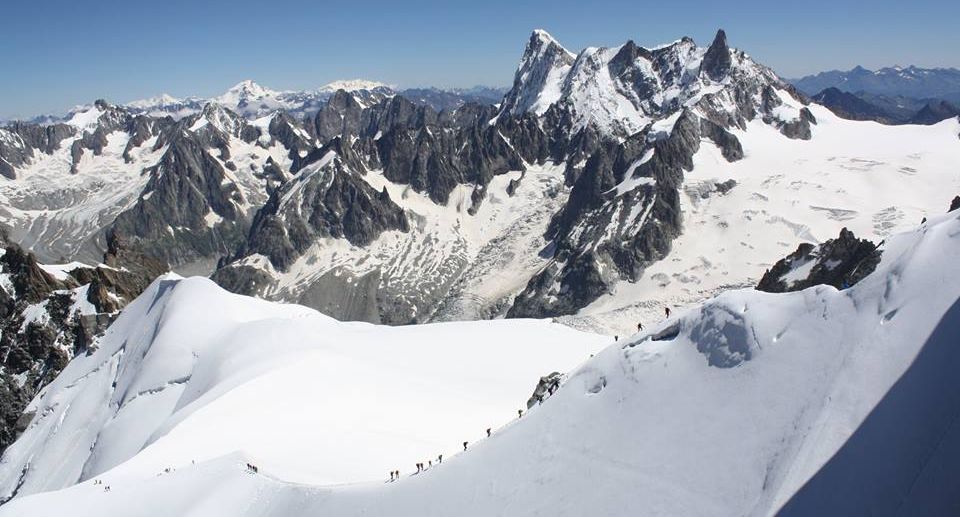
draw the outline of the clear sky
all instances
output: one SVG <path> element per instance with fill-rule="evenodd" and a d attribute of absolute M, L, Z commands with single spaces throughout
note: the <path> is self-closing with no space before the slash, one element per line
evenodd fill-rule
<path fill-rule="evenodd" d="M 475 1 L 433 0 L 416 1 L 202 0 L 17 0 L 0 7 L 0 119 L 55 112 L 102 97 L 117 103 L 167 93 L 177 96 L 217 94 L 247 77 L 274 89 L 309 89 L 337 79 L 366 78 L 403 86 L 435 86 L 508 85 L 531 30 L 543 27 L 574 53 L 586 46 L 615 46 L 629 39 L 648 47 L 687 35 L 707 45 L 718 27 L 726 29 L 731 46 L 740 47 L 787 78 L 830 69 L 847 69 L 859 64 L 870 68 L 898 64 L 960 67 L 960 1 L 931 0 L 854 2 L 809 0 L 805 2 L 674 0 L 651 2 L 632 0 Z"/>

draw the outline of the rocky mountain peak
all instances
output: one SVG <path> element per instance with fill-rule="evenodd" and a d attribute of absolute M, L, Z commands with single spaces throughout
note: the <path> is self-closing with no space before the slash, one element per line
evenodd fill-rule
<path fill-rule="evenodd" d="M 552 45 L 563 48 L 555 38 L 545 30 L 541 29 L 536 29 L 532 31 L 528 44 L 527 49 L 542 49 Z"/>
<path fill-rule="evenodd" d="M 209 125 L 225 134 L 232 135 L 236 135 L 243 122 L 241 117 L 223 105 L 217 102 L 208 102 L 203 108 L 199 116 L 191 118 L 195 122 L 190 126 L 192 131 L 201 129 Z"/>
<path fill-rule="evenodd" d="M 643 129 L 648 123 L 672 116 L 682 107 L 697 105 L 701 114 L 724 127 L 734 124 L 740 126 L 760 113 L 767 114 L 764 106 L 753 106 L 760 92 L 767 88 L 784 89 L 785 85 L 773 72 L 728 46 L 725 31 L 719 30 L 709 48 L 698 47 L 689 37 L 650 50 L 630 41 L 618 47 L 588 47 L 574 58 L 567 52 L 557 53 L 562 47 L 547 35 L 536 32 L 532 35 L 517 71 L 513 87 L 505 97 L 501 110 L 504 114 L 532 113 L 543 117 L 551 107 L 555 107 L 554 116 L 564 119 L 561 125 L 576 133 L 586 128 L 606 136 L 625 138 Z"/>
<path fill-rule="evenodd" d="M 542 115 L 558 98 L 563 79 L 576 59 L 575 55 L 567 50 L 545 31 L 537 29 L 532 33 L 514 78 L 513 86 L 504 99 L 502 109 L 504 113 L 516 114 L 532 111 Z"/>
<path fill-rule="evenodd" d="M 722 28 L 716 34 L 714 39 L 705 54 L 702 61 L 700 70 L 713 80 L 718 81 L 725 77 L 731 66 L 732 62 L 725 32 Z"/>

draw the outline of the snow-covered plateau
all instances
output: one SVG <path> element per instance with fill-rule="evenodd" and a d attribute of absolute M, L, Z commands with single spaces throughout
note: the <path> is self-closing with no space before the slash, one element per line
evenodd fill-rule
<path fill-rule="evenodd" d="M 950 514 L 960 506 L 960 434 L 957 427 L 960 312 L 960 213 L 955 211 L 885 239 L 880 266 L 862 281 L 843 292 L 825 285 L 785 294 L 732 290 L 616 342 L 546 322 L 523 320 L 437 324 L 397 328 L 338 322 L 303 307 L 273 303 L 227 293 L 203 278 L 161 277 L 122 313 L 90 355 L 76 358 L 30 405 L 37 416 L 0 463 L 2 491 L 18 496 L 0 508 L 0 515 L 149 516 L 186 515 L 637 515 L 810 515 L 825 511 L 850 515 Z M 554 370 L 566 372 L 559 389 L 518 417 L 539 376 Z M 414 463 L 430 461 L 427 470 L 415 474 Z M 400 480 L 389 482 L 390 470 L 401 470 Z"/>

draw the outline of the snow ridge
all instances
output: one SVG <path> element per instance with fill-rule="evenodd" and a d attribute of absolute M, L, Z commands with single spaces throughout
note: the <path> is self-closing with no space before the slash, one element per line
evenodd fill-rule
<path fill-rule="evenodd" d="M 545 323 L 526 321 L 484 322 L 391 329 L 332 321 L 302 307 L 280 305 L 227 294 L 204 279 L 161 278 L 118 319 L 94 355 L 76 360 L 34 403 L 38 417 L 0 465 L 4 491 L 21 482 L 22 495 L 0 509 L 0 515 L 47 514 L 160 516 L 175 513 L 266 516 L 294 508 L 301 513 L 348 515 L 445 515 L 456 501 L 472 500 L 464 516 L 532 513 L 627 515 L 642 509 L 678 516 L 711 514 L 766 515 L 776 513 L 820 471 L 853 434 L 876 430 L 870 415 L 925 349 L 960 294 L 960 217 L 954 212 L 887 240 L 878 270 L 845 292 L 824 285 L 784 295 L 734 290 L 608 346 L 578 367 L 572 363 L 598 341 Z M 434 362 L 422 371 L 408 368 L 445 349 L 465 338 L 476 344 L 469 369 L 496 364 L 501 380 L 531 374 L 518 364 L 534 364 L 564 349 L 567 373 L 559 390 L 517 420 L 508 416 L 509 401 L 483 417 L 512 421 L 486 437 L 481 424 L 473 434 L 442 425 L 450 415 L 406 415 L 408 405 L 396 413 L 373 387 L 385 385 L 414 398 L 437 393 L 435 381 L 464 401 L 474 381 L 491 390 L 487 375 L 469 379 Z M 951 419 L 937 417 L 923 441 L 875 450 L 876 462 L 897 453 L 909 468 L 894 486 L 880 482 L 832 487 L 860 503 L 910 492 L 927 494 L 926 507 L 956 505 L 956 491 L 929 492 L 954 470 L 918 477 L 931 438 L 955 447 L 960 436 L 944 434 Z M 444 457 L 421 474 L 409 473 L 414 460 L 392 455 L 404 447 L 379 448 L 390 434 L 357 432 L 358 410 L 414 436 L 461 431 L 442 439 Z M 937 416 L 955 415 L 960 397 L 941 398 L 928 391 L 915 392 L 900 407 L 922 404 Z M 345 389 L 341 375 L 361 402 L 326 405 L 343 397 L 313 385 L 328 378 L 336 389 Z M 304 453 L 341 431 L 357 438 L 348 451 L 341 446 Z M 512 362 L 481 351 L 504 347 L 525 351 Z M 399 482 L 385 484 L 377 478 L 395 467 L 404 473 Z M 303 414 L 318 410 L 316 421 L 301 434 Z M 211 315 L 195 309 L 212 304 L 228 308 Z M 923 363 L 925 368 L 953 368 L 954 362 Z M 909 430 L 921 422 L 901 419 L 894 424 Z M 517 408 L 526 397 L 517 391 L 510 395 Z M 360 463 L 370 470 L 351 478 Z M 401 382 L 416 371 L 416 384 Z M 370 364 L 390 365 L 374 373 Z"/>

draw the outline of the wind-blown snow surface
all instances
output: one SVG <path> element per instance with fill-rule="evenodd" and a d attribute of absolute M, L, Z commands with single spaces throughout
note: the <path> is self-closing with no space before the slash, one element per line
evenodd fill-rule
<path fill-rule="evenodd" d="M 3 515 L 449 515 L 453 510 L 462 515 L 767 515 L 777 511 L 827 463 L 852 435 L 877 435 L 877 425 L 896 426 L 917 440 L 893 441 L 870 456 L 869 470 L 900 461 L 899 476 L 827 477 L 848 484 L 819 492 L 834 497 L 849 494 L 861 503 L 896 494 L 924 494 L 929 508 L 955 508 L 960 502 L 954 456 L 936 456 L 929 451 L 957 450 L 959 436 L 950 430 L 960 405 L 956 383 L 930 383 L 886 396 L 899 379 L 914 377 L 914 358 L 943 347 L 943 333 L 956 328 L 954 305 L 960 295 L 960 217 L 954 212 L 887 240 L 881 263 L 873 274 L 846 292 L 823 286 L 785 295 L 733 290 L 606 349 L 571 372 L 558 392 L 520 418 L 470 447 L 420 475 L 406 473 L 399 482 L 322 486 L 291 483 L 281 450 L 296 450 L 320 471 L 329 458 L 322 456 L 327 426 L 356 425 L 334 416 L 293 443 L 283 423 L 243 417 L 262 413 L 268 404 L 310 411 L 317 401 L 379 386 L 387 396 L 399 378 L 398 394 L 434 376 L 373 378 L 363 375 L 387 348 L 398 347 L 395 368 L 406 373 L 419 361 L 416 339 L 380 343 L 380 349 L 362 348 L 360 361 L 348 360 L 364 332 L 383 340 L 384 330 L 365 325 L 329 325 L 323 340 L 349 335 L 350 347 L 331 345 L 326 360 L 340 359 L 320 374 L 295 382 L 284 368 L 296 368 L 312 338 L 294 317 L 320 318 L 307 310 L 217 295 L 201 280 L 159 283 L 134 304 L 137 317 L 121 318 L 96 357 L 111 365 L 109 342 L 129 335 L 124 363 L 143 372 L 119 383 L 115 394 L 134 393 L 182 373 L 171 371 L 149 376 L 151 356 L 138 361 L 141 348 L 157 330 L 153 348 L 196 363 L 187 389 L 169 387 L 182 409 L 154 434 L 156 442 L 123 464 L 98 476 L 104 487 L 89 480 L 68 489 L 16 499 L 0 509 Z M 101 368 L 74 385 L 74 378 L 91 369 L 77 360 L 35 405 L 40 410 L 60 401 L 8 454 L 3 465 L 5 487 L 16 481 L 15 459 L 66 457 L 46 439 L 53 420 L 64 430 L 77 429 L 76 419 L 114 411 L 102 386 L 111 369 Z M 534 322 L 485 323 L 408 329 L 413 333 L 443 328 L 459 339 L 490 325 L 530 326 L 526 332 L 509 330 L 484 345 L 500 347 L 495 339 L 520 334 L 526 344 L 572 336 Z M 233 447 L 215 445 L 246 433 L 244 425 L 256 426 L 266 444 L 252 460 L 262 467 L 259 475 L 245 471 L 243 454 L 217 456 Z M 473 353 L 452 380 L 439 378 L 432 388 L 450 392 L 463 385 L 462 372 L 494 370 L 489 375 L 519 367 L 512 360 L 490 363 Z M 922 361 L 924 375 L 945 379 L 958 369 L 956 353 L 941 362 Z M 871 416 L 871 411 L 923 406 L 923 421 Z M 229 310 L 201 317 L 187 298 L 199 295 L 208 306 L 222 296 Z M 378 415 L 392 415 L 399 397 L 353 403 Z M 350 379 L 307 397 L 301 390 L 329 374 Z M 213 450 L 189 465 L 177 453 L 200 443 Z M 345 445 L 335 455 L 367 462 L 365 452 Z M 485 406 L 464 396 L 439 395 L 483 412 Z M 62 471 L 53 460 L 33 466 L 51 477 Z M 233 320 L 232 331 L 213 332 L 210 321 Z M 230 356 L 217 356 L 214 343 L 233 342 Z M 216 441 L 191 437 L 215 425 Z M 258 393 L 276 382 L 288 383 L 278 392 Z M 816 501 L 818 481 L 802 490 Z M 259 374 L 270 383 L 238 384 Z M 372 447 L 393 438 L 381 435 L 366 442 Z M 265 336 L 279 352 L 263 354 Z M 99 458 L 101 470 L 120 458 Z M 883 512 L 904 513 L 910 508 L 892 506 Z M 438 426 L 443 419 L 433 416 L 424 426 Z M 386 448 L 373 454 L 385 457 L 398 451 Z M 180 465 L 174 472 L 160 473 L 159 467 Z M 865 513 L 867 508 L 853 504 L 852 513 Z M 497 388 L 484 382 L 477 393 Z M 74 409 L 60 418 L 69 399 Z"/>
<path fill-rule="evenodd" d="M 850 121 L 838 118 L 821 105 L 809 105 L 817 120 L 811 140 L 791 140 L 757 120 L 749 123 L 746 130 L 732 130 L 744 147 L 745 158 L 732 163 L 725 160 L 717 147 L 705 139 L 694 157 L 694 169 L 686 174 L 681 199 L 684 220 L 683 234 L 673 242 L 669 256 L 647 268 L 639 282 L 619 282 L 611 293 L 564 320 L 581 327 L 622 334 L 642 322 L 656 321 L 664 314 L 663 307 L 685 308 L 727 289 L 755 285 L 766 270 L 802 242 L 818 244 L 837 236 L 842 226 L 875 243 L 918 224 L 922 218 L 943 212 L 960 188 L 960 123 L 956 118 L 931 126 L 885 126 L 879 123 Z M 738 183 L 727 193 L 718 192 L 715 184 L 732 179 Z"/>

